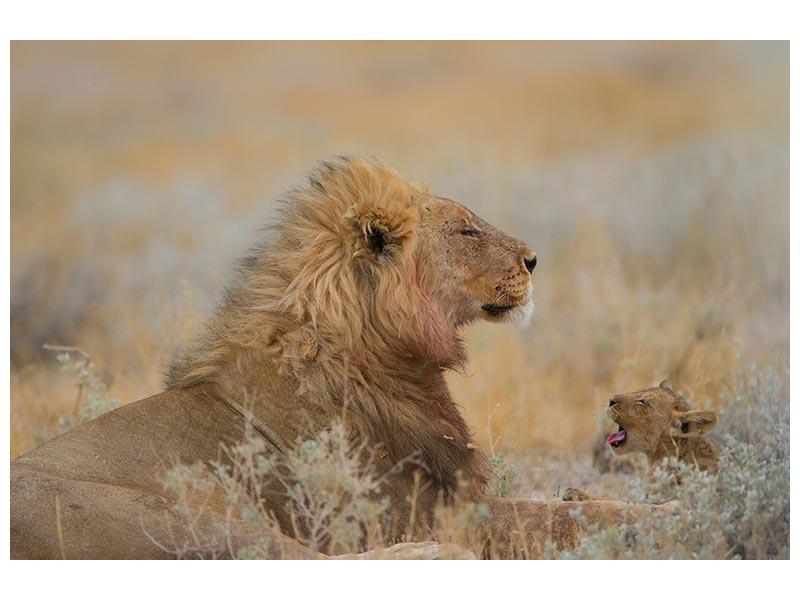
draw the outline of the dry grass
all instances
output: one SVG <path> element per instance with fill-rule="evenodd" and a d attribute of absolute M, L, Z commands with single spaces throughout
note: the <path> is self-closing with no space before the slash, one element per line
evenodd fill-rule
<path fill-rule="evenodd" d="M 346 152 L 375 154 L 529 243 L 541 257 L 534 280 L 537 311 L 532 329 L 522 331 L 479 325 L 467 333 L 472 359 L 465 373 L 451 376 L 452 388 L 481 444 L 489 448 L 488 416 L 499 449 L 509 453 L 519 472 L 514 492 L 544 496 L 587 479 L 585 453 L 607 397 L 669 377 L 693 404 L 716 403 L 741 354 L 755 363 L 783 365 L 788 358 L 788 44 L 305 44 L 12 44 L 11 265 L 11 456 L 17 456 L 58 432 L 58 417 L 71 412 L 75 393 L 42 343 L 77 344 L 89 351 L 118 401 L 126 403 L 159 391 L 162 372 L 173 351 L 211 307 L 226 279 L 230 261 L 255 239 L 275 197 L 320 158 Z"/>

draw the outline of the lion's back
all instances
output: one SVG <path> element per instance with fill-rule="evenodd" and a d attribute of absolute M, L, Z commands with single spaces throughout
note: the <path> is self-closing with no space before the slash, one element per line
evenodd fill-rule
<path fill-rule="evenodd" d="M 82 424 L 15 459 L 12 464 L 67 479 L 86 480 L 116 485 L 126 485 L 156 492 L 162 491 L 162 475 L 175 464 L 211 460 L 217 458 L 219 441 L 238 441 L 242 436 L 243 426 L 241 417 L 203 389 L 190 388 L 182 390 L 172 390 L 131 403 L 91 421 Z"/>
<path fill-rule="evenodd" d="M 199 388 L 166 392 L 132 403 L 68 431 L 12 461 L 10 471 L 11 555 L 16 558 L 163 558 L 166 554 L 143 531 L 168 540 L 176 517 L 171 512 L 173 500 L 163 491 L 167 470 L 179 463 L 188 464 L 218 459 L 220 441 L 240 439 L 244 429 L 241 417 Z"/>

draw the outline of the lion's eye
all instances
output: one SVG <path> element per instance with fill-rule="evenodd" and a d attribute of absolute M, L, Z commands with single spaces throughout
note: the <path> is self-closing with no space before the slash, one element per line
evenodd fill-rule
<path fill-rule="evenodd" d="M 463 230 L 462 229 L 461 234 L 466 236 L 475 237 L 479 236 L 481 232 L 479 230 L 475 229 L 468 228 Z"/>
<path fill-rule="evenodd" d="M 647 405 L 648 403 L 643 399 L 639 399 L 635 402 L 638 404 L 643 405 Z"/>

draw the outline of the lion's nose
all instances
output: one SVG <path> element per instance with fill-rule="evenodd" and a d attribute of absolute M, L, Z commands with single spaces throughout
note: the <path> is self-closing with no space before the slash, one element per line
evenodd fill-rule
<path fill-rule="evenodd" d="M 616 400 L 612 398 L 610 399 L 609 400 L 609 407 L 611 407 L 615 405 L 616 404 Z"/>
<path fill-rule="evenodd" d="M 537 264 L 537 257 L 535 254 L 529 259 L 523 259 L 526 268 L 529 273 L 532 274 L 532 273 L 535 268 Z"/>

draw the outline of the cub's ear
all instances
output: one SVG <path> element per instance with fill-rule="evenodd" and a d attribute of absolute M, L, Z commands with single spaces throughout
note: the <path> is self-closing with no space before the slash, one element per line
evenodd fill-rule
<path fill-rule="evenodd" d="M 664 379 L 659 383 L 658 387 L 659 387 L 666 390 L 672 390 L 672 384 L 670 380 L 668 379 Z"/>
<path fill-rule="evenodd" d="M 702 410 L 692 410 L 678 414 L 672 428 L 672 434 L 676 437 L 693 437 L 702 435 L 714 429 L 718 421 L 717 416 L 714 412 Z"/>
<path fill-rule="evenodd" d="M 356 254 L 368 255 L 377 258 L 388 258 L 399 254 L 404 245 L 413 234 L 417 220 L 410 211 L 401 209 L 396 212 L 373 206 L 367 206 L 358 204 L 352 206 L 345 216 L 345 225 L 350 228 L 350 242 L 356 249 Z"/>

